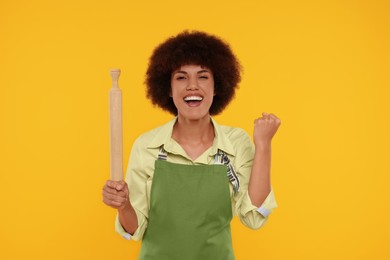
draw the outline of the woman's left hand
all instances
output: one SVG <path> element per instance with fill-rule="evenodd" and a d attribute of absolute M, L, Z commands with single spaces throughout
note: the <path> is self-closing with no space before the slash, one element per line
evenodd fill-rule
<path fill-rule="evenodd" d="M 262 117 L 255 119 L 254 124 L 254 130 L 253 137 L 255 145 L 266 145 L 270 144 L 273 137 L 277 131 L 281 123 L 281 120 L 273 114 L 272 113 L 270 114 L 263 112 Z"/>

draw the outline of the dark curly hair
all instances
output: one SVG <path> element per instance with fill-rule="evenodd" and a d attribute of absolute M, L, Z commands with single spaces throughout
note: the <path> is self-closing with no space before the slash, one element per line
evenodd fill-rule
<path fill-rule="evenodd" d="M 172 114 L 177 115 L 177 109 L 174 104 L 173 100 L 169 95 L 171 88 L 171 76 L 172 72 L 184 65 L 197 65 L 209 68 L 213 73 L 215 88 L 215 95 L 209 111 L 211 115 L 218 115 L 228 105 L 235 95 L 235 91 L 241 79 L 241 66 L 238 60 L 227 43 L 215 36 L 203 32 L 195 31 L 190 32 L 184 31 L 173 37 L 168 38 L 167 40 L 156 47 L 150 59 L 146 75 L 147 97 L 156 105 Z"/>

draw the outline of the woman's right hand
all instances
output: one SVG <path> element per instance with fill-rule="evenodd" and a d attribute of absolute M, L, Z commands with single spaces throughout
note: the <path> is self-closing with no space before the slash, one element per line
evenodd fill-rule
<path fill-rule="evenodd" d="M 128 206 L 130 206 L 128 185 L 124 180 L 118 181 L 107 180 L 105 185 L 103 187 L 103 193 L 102 191 L 103 198 L 103 202 L 107 205 L 111 207 L 116 209 L 121 210 Z"/>

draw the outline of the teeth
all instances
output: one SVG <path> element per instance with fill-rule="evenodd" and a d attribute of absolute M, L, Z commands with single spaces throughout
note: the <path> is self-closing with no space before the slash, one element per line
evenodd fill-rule
<path fill-rule="evenodd" d="M 187 96 L 189 97 L 185 97 L 184 100 L 187 101 L 202 101 L 203 99 L 202 97 L 198 96 Z"/>

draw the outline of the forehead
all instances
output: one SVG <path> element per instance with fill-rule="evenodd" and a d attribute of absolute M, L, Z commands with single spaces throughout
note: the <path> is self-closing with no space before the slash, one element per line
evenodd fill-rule
<path fill-rule="evenodd" d="M 172 72 L 175 73 L 191 73 L 206 72 L 210 72 L 211 74 L 211 70 L 208 67 L 200 65 L 190 64 L 188 65 L 183 65 L 181 66 L 177 69 Z"/>

